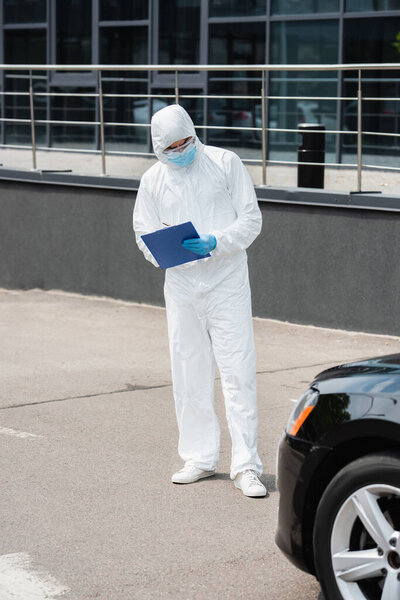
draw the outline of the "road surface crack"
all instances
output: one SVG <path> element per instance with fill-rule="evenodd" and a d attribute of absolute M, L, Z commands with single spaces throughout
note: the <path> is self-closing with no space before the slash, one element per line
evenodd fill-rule
<path fill-rule="evenodd" d="M 173 384 L 165 384 L 149 386 L 139 385 L 125 384 L 125 388 L 111 391 L 88 394 L 70 397 L 59 398 L 32 402 L 21 403 L 19 404 L 0 407 L 0 410 L 3 410 L 13 408 L 20 408 L 28 406 L 33 406 L 57 402 L 63 402 L 71 400 L 80 399 L 85 399 L 98 397 L 129 392 L 145 390 L 157 389 L 169 387 Z"/>
<path fill-rule="evenodd" d="M 125 388 L 111 391 L 88 394 L 70 397 L 52 399 L 34 402 L 29 402 L 0 407 L 1 410 L 16 408 L 20 408 L 28 406 L 35 406 L 49 403 L 62 402 L 79 399 L 85 399 L 137 391 L 157 389 L 167 388 L 172 386 L 172 382 L 167 384 L 155 385 L 150 386 L 142 385 L 125 384 Z M 281 373 L 295 370 L 319 367 L 336 364 L 334 360 L 329 362 L 319 363 L 308 365 L 303 365 L 287 367 L 279 369 L 257 371 L 257 375 L 262 374 L 270 374 Z"/>

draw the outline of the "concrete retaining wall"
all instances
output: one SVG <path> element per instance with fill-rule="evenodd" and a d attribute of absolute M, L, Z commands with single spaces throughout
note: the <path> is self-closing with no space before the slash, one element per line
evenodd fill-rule
<path fill-rule="evenodd" d="M 264 220 L 263 232 L 248 251 L 252 286 L 254 315 L 336 328 L 400 335 L 400 213 L 371 210 L 274 203 L 270 200 L 259 200 Z M 0 287 L 16 289 L 42 288 L 108 296 L 159 305 L 163 304 L 163 273 L 145 261 L 135 244 L 131 223 L 135 192 L 128 191 L 8 181 L 2 180 L 0 186 Z"/>

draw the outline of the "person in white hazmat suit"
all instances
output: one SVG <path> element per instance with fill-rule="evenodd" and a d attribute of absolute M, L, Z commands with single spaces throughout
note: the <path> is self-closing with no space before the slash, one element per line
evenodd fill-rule
<path fill-rule="evenodd" d="M 266 490 L 259 478 L 263 470 L 257 450 L 256 364 L 246 249 L 260 233 L 262 220 L 253 185 L 245 168 L 238 156 L 230 151 L 202 144 L 196 135 L 193 123 L 187 112 L 180 105 L 170 105 L 155 113 L 150 124 L 154 151 L 159 161 L 142 176 L 134 209 L 133 222 L 137 243 L 146 258 L 156 266 L 157 262 L 140 237 L 166 226 L 192 221 L 201 238 L 183 242 L 186 248 L 203 256 L 209 252 L 212 256 L 167 269 L 164 285 L 175 404 L 179 433 L 178 452 L 185 466 L 171 477 L 174 483 L 189 483 L 214 475 L 219 455 L 220 431 L 214 408 L 214 384 L 216 365 L 219 369 L 225 401 L 226 415 L 232 442 L 232 451 L 230 477 L 246 496 L 266 496 Z"/>

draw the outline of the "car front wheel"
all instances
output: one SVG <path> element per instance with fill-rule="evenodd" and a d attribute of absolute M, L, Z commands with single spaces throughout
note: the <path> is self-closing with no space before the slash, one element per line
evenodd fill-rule
<path fill-rule="evenodd" d="M 317 575 L 327 600 L 400 600 L 400 456 L 383 453 L 369 455 L 354 461 L 339 471 L 327 487 L 319 503 L 316 515 L 313 537 L 315 564 Z"/>

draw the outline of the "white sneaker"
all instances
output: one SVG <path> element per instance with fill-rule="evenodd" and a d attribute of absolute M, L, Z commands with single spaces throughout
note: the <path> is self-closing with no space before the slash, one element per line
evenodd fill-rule
<path fill-rule="evenodd" d="M 237 488 L 242 490 L 243 494 L 249 497 L 262 497 L 266 496 L 267 492 L 265 487 L 260 480 L 257 474 L 254 470 L 245 470 L 244 472 L 238 473 L 234 480 L 234 484 Z"/>
<path fill-rule="evenodd" d="M 179 484 L 186 484 L 195 482 L 203 478 L 209 477 L 215 474 L 215 470 L 203 470 L 194 466 L 189 465 L 184 467 L 172 475 L 171 482 Z"/>

